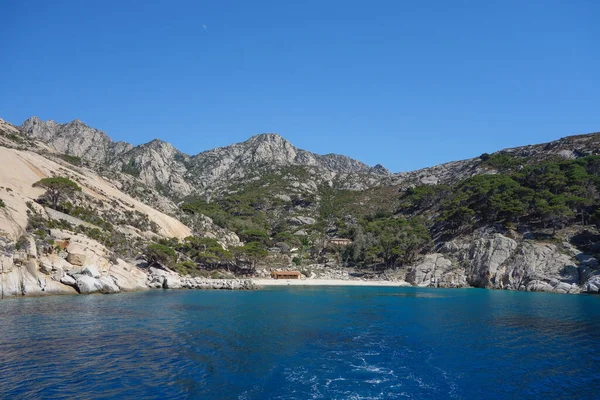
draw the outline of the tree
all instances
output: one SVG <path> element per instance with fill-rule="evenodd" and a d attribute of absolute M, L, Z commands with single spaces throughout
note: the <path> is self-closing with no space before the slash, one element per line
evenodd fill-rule
<path fill-rule="evenodd" d="M 177 260 L 177 253 L 173 249 L 168 246 L 161 244 L 156 243 L 152 243 L 147 246 L 145 251 L 145 255 L 147 260 L 150 265 L 154 264 L 158 264 L 169 267 L 172 267 Z"/>
<path fill-rule="evenodd" d="M 267 249 L 265 245 L 259 242 L 250 242 L 243 246 L 232 248 L 233 253 L 238 260 L 243 259 L 250 261 L 253 269 L 255 269 L 256 263 L 266 257 L 267 257 L 268 253 Z"/>
<path fill-rule="evenodd" d="M 45 197 L 46 195 L 51 202 L 52 208 L 56 209 L 61 198 L 68 197 L 74 193 L 81 191 L 81 187 L 76 183 L 65 177 L 52 177 L 42 179 L 33 184 L 34 187 L 40 187 L 46 189 Z"/>
<path fill-rule="evenodd" d="M 240 239 L 246 242 L 259 242 L 267 245 L 270 239 L 269 235 L 265 230 L 257 229 L 244 229 L 239 235 Z"/>
<path fill-rule="evenodd" d="M 373 261 L 377 259 L 382 260 L 386 267 L 394 267 L 399 264 L 405 265 L 413 262 L 420 251 L 424 249 L 431 241 L 428 230 L 420 219 L 416 218 L 408 220 L 390 217 L 388 218 L 377 219 L 367 223 L 365 230 L 369 237 L 365 252 L 365 259 Z"/>
<path fill-rule="evenodd" d="M 442 201 L 450 192 L 450 188 L 446 185 L 422 185 L 408 189 L 404 198 L 405 203 L 412 211 L 418 210 L 423 211 L 431 208 Z"/>

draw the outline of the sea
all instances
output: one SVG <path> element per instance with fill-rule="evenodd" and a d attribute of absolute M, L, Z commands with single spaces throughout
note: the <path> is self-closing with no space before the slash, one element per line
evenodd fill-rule
<path fill-rule="evenodd" d="M 568 295 L 475 289 L 440 289 L 380 287 L 275 287 L 257 291 L 154 291 L 110 295 L 66 296 L 3 299 L 0 303 L 0 398 L 7 399 L 529 399 L 600 399 L 600 296 Z"/>

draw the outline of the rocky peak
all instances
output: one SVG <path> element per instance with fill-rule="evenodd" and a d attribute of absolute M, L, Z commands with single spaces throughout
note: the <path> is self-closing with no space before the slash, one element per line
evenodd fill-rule
<path fill-rule="evenodd" d="M 165 155 L 183 154 L 178 150 L 171 144 L 167 142 L 163 141 L 159 139 L 154 139 L 149 142 L 136 147 L 136 149 L 147 149 L 152 150 Z"/>
<path fill-rule="evenodd" d="M 391 175 L 391 172 L 381 164 L 378 164 L 373 167 L 373 171 L 376 173 L 378 173 L 384 175 Z"/>
<path fill-rule="evenodd" d="M 117 147 L 124 150 L 128 146 L 116 145 L 105 132 L 88 126 L 80 120 L 76 119 L 65 124 L 57 123 L 51 120 L 45 122 L 36 117 L 31 117 L 24 122 L 20 128 L 29 135 L 43 141 L 55 148 L 57 152 L 71 155 L 95 162 L 106 162 L 114 153 L 113 148 Z"/>

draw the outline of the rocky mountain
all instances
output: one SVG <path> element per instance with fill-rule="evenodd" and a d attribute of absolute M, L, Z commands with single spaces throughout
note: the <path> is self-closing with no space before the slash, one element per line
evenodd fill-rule
<path fill-rule="evenodd" d="M 24 121 L 20 128 L 31 136 L 49 145 L 60 153 L 66 154 L 99 163 L 102 163 L 117 157 L 121 154 L 130 150 L 133 146 L 127 143 L 121 142 L 114 142 L 102 131 L 90 127 L 86 125 L 81 121 L 77 119 L 65 124 L 59 124 L 52 120 L 46 121 L 42 121 L 38 118 L 34 116 Z"/>
<path fill-rule="evenodd" d="M 181 152 L 168 143 L 157 140 L 135 147 L 123 142 L 114 142 L 102 131 L 90 127 L 77 120 L 62 125 L 50 120 L 45 122 L 36 117 L 30 117 L 19 127 L 31 137 L 42 141 L 59 152 L 98 164 L 108 165 L 112 168 L 138 177 L 147 185 L 161 188 L 164 193 L 174 198 L 181 198 L 192 194 L 213 196 L 228 185 L 232 180 L 242 179 L 258 171 L 265 172 L 281 167 L 298 166 L 308 167 L 318 170 L 322 181 L 338 180 L 350 188 L 362 190 L 381 178 L 391 174 L 381 166 L 371 168 L 363 163 L 345 156 L 332 154 L 320 155 L 296 148 L 289 142 L 280 136 L 272 133 L 256 135 L 244 142 L 210 150 L 191 156 Z"/>
<path fill-rule="evenodd" d="M 105 133 L 76 120 L 63 125 L 33 117 L 18 127 L 0 122 L 0 156 L 8 167 L 0 171 L 0 235 L 3 248 L 3 285 L 14 293 L 66 290 L 109 292 L 137 287 L 191 287 L 252 288 L 252 283 L 204 281 L 209 276 L 268 276 L 272 268 L 296 268 L 306 277 L 346 279 L 387 279 L 419 286 L 448 287 L 473 287 L 566 293 L 600 293 L 600 133 L 572 136 L 548 143 L 517 147 L 419 170 L 392 174 L 380 165 L 371 167 L 342 155 L 319 155 L 297 148 L 277 134 L 257 134 L 246 141 L 192 155 L 183 153 L 159 139 L 139 146 L 113 142 Z M 56 210 L 50 207 L 43 191 L 34 185 L 38 179 L 59 175 L 82 186 L 82 193 L 64 200 Z M 48 252 L 48 245 L 66 241 L 79 244 L 73 247 Z M 349 244 L 338 246 L 329 240 L 344 237 Z M 71 264 L 85 258 L 87 265 Z"/>

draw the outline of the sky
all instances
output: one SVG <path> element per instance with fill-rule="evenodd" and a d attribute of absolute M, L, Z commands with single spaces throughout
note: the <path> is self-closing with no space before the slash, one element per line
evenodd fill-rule
<path fill-rule="evenodd" d="M 77 118 L 114 138 L 138 145 L 159 137 L 189 154 L 245 140 L 256 133 L 276 132 L 300 148 L 323 154 L 342 153 L 372 165 L 381 164 L 394 172 L 407 171 L 516 146 L 545 142 L 569 135 L 600 131 L 600 2 L 593 0 L 487 0 L 405 0 L 202 1 L 72 0 L 4 0 L 0 2 L 0 117 L 17 125 L 32 115 L 64 123 Z"/>

